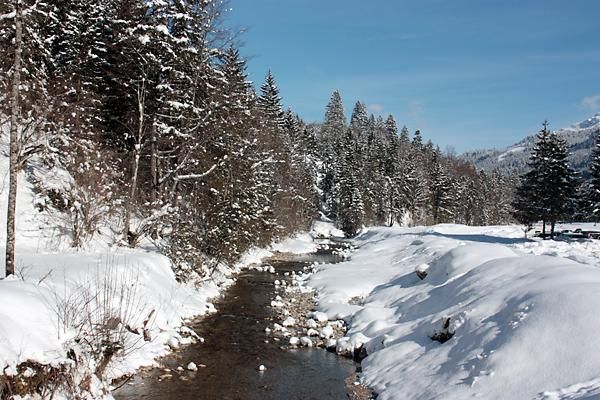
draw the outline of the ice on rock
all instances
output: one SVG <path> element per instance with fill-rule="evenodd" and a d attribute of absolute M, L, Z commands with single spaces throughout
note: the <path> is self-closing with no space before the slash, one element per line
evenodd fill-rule
<path fill-rule="evenodd" d="M 295 325 L 296 324 L 296 320 L 293 317 L 289 316 L 282 322 L 282 325 L 285 327 L 291 327 Z"/>
<path fill-rule="evenodd" d="M 300 339 L 297 337 L 294 336 L 289 339 L 289 344 L 293 346 L 297 346 L 300 342 Z"/>
<path fill-rule="evenodd" d="M 300 344 L 303 346 L 308 347 L 312 347 L 313 345 L 313 341 L 308 337 L 303 337 L 301 338 L 300 339 Z"/>

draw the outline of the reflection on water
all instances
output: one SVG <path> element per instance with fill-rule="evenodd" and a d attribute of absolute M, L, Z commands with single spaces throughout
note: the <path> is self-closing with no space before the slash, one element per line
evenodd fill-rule
<path fill-rule="evenodd" d="M 356 365 L 350 360 L 339 357 L 320 349 L 301 349 L 284 351 L 279 348 L 279 343 L 266 336 L 264 328 L 272 323 L 273 313 L 269 305 L 274 295 L 273 281 L 283 277 L 264 272 L 248 271 L 239 276 L 238 280 L 216 304 L 218 312 L 203 319 L 194 328 L 206 343 L 192 345 L 164 360 L 163 364 L 172 370 L 173 378 L 159 381 L 158 377 L 166 372 L 162 370 L 155 371 L 149 376 L 139 377 L 114 393 L 117 400 L 150 399 L 242 399 L 246 400 L 287 399 L 346 399 L 344 380 L 354 372 Z M 312 261 L 334 261 L 330 250 L 288 261 L 274 261 L 270 263 L 281 273 L 294 270 L 298 271 Z M 207 365 L 196 372 L 183 371 L 179 373 L 175 371 L 178 366 L 185 366 L 191 362 Z M 263 363 L 267 370 L 259 373 L 258 368 Z"/>

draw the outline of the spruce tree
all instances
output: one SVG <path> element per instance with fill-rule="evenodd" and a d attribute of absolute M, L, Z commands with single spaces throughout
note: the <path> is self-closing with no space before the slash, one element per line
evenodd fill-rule
<path fill-rule="evenodd" d="M 434 225 L 443 222 L 450 222 L 449 218 L 453 216 L 452 210 L 455 197 L 457 194 L 457 188 L 446 170 L 440 159 L 439 151 L 435 151 L 433 154 L 431 175 L 430 180 L 430 194 L 431 192 L 430 203 L 431 215 Z"/>
<path fill-rule="evenodd" d="M 545 237 L 546 222 L 551 224 L 550 238 L 554 238 L 554 230 L 557 220 L 568 215 L 572 208 L 575 195 L 574 174 L 568 163 L 568 152 L 565 140 L 549 130 L 547 122 L 544 122 L 543 126 L 536 138 L 536 144 L 531 155 L 529 163 L 530 170 L 522 175 L 520 184 L 517 188 L 513 205 L 515 209 L 515 217 L 521 222 L 529 224 L 541 219 L 543 226 L 542 233 Z"/>
<path fill-rule="evenodd" d="M 357 177 L 358 171 L 355 166 L 356 162 L 355 141 L 352 131 L 348 129 L 344 139 L 341 153 L 341 157 L 339 181 L 337 193 L 338 212 L 337 225 L 349 237 L 354 237 L 363 226 L 364 208 L 362 194 L 358 187 L 359 181 Z"/>
<path fill-rule="evenodd" d="M 275 79 L 271 71 L 269 70 L 263 84 L 262 84 L 260 89 L 261 93 L 258 99 L 258 105 L 267 117 L 270 124 L 277 129 L 283 129 L 285 125 L 285 121 L 283 108 L 281 104 L 281 99 Z"/>
<path fill-rule="evenodd" d="M 340 93 L 336 90 L 332 94 L 329 102 L 326 107 L 324 121 L 321 127 L 320 132 L 322 163 L 319 182 L 319 187 L 322 193 L 321 200 L 323 211 L 329 218 L 336 218 L 337 214 L 337 196 L 336 189 L 338 185 L 338 172 L 340 165 L 340 153 L 346 131 L 346 121 L 342 99 Z"/>
<path fill-rule="evenodd" d="M 591 207 L 590 206 L 592 215 L 596 216 L 600 215 L 600 132 L 598 132 L 596 138 L 596 142 L 594 150 L 592 153 L 590 169 L 591 177 L 589 199 Z"/>

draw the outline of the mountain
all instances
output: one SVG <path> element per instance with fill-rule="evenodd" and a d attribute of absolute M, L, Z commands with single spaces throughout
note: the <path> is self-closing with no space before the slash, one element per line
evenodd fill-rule
<path fill-rule="evenodd" d="M 502 150 L 495 149 L 479 150 L 465 153 L 460 157 L 471 162 L 479 168 L 486 170 L 499 169 L 519 173 L 523 172 L 527 167 L 528 160 L 535 143 L 535 133 L 516 143 Z M 557 132 L 566 140 L 569 147 L 571 163 L 573 168 L 577 171 L 587 174 L 591 154 L 597 137 L 600 133 L 600 112 L 581 122 L 566 128 L 559 129 Z"/>

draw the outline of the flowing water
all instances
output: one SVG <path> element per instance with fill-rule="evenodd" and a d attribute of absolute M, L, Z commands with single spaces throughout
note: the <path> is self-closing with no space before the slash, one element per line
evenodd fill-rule
<path fill-rule="evenodd" d="M 131 382 L 113 393 L 117 400 L 158 399 L 166 400 L 209 399 L 235 400 L 342 399 L 347 398 L 344 380 L 355 372 L 357 364 L 350 360 L 317 348 L 302 348 L 291 350 L 280 350 L 281 342 L 277 342 L 265 334 L 264 328 L 273 324 L 275 315 L 269 304 L 275 295 L 273 280 L 283 278 L 283 272 L 301 271 L 303 267 L 315 261 L 333 262 L 335 258 L 326 247 L 317 253 L 289 259 L 268 262 L 276 268 L 277 275 L 258 271 L 247 271 L 240 274 L 237 281 L 215 304 L 218 312 L 198 320 L 193 329 L 205 339 L 204 343 L 191 345 L 162 360 L 163 368 L 138 376 Z M 178 366 L 186 367 L 189 362 L 205 365 L 194 372 L 188 371 L 176 372 Z M 159 380 L 160 376 L 165 374 L 164 368 L 171 369 L 172 378 Z M 266 371 L 258 371 L 260 365 L 265 365 Z"/>

